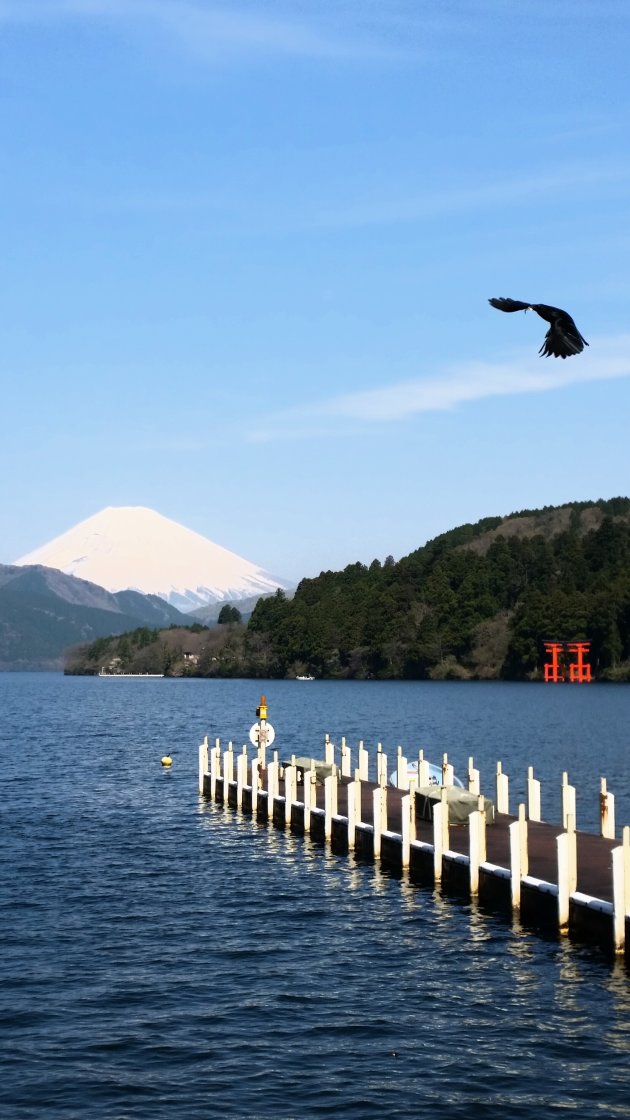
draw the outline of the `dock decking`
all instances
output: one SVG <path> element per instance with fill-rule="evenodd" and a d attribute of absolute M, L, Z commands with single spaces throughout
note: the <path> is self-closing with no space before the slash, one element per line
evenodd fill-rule
<path fill-rule="evenodd" d="M 539 821 L 540 790 L 529 768 L 527 801 L 515 816 L 503 811 L 507 805 L 507 777 L 497 763 L 497 792 L 493 824 L 486 820 L 485 799 L 479 795 L 478 776 L 470 760 L 468 782 L 473 807 L 466 824 L 454 826 L 449 820 L 447 793 L 453 774 L 445 756 L 440 800 L 433 802 L 432 820 L 421 819 L 422 798 L 418 791 L 387 785 L 387 758 L 379 752 L 376 761 L 377 782 L 367 780 L 368 762 L 362 743 L 359 748 L 359 767 L 351 773 L 349 748 L 343 743 L 341 768 L 336 766 L 327 740 L 325 760 L 312 764 L 294 758 L 282 766 L 276 754 L 268 761 L 263 747 L 250 759 L 245 748 L 237 754 L 230 745 L 224 751 L 217 739 L 211 748 L 206 737 L 199 749 L 199 793 L 252 817 L 329 844 L 338 855 L 352 854 L 363 860 L 377 860 L 395 872 L 408 874 L 412 880 L 469 897 L 474 896 L 490 907 L 517 912 L 524 924 L 556 929 L 576 939 L 594 942 L 609 952 L 630 956 L 630 828 L 624 828 L 621 842 L 614 836 L 614 800 L 603 779 L 600 795 L 601 836 L 575 830 L 575 792 L 563 774 L 562 796 L 564 827 Z M 402 782 L 408 767 L 399 747 L 397 766 Z"/>

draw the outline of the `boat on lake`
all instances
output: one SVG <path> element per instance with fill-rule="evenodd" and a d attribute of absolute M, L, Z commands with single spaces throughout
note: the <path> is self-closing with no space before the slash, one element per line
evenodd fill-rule
<path fill-rule="evenodd" d="M 442 766 L 428 762 L 429 778 L 429 785 L 442 786 Z M 415 780 L 417 786 L 418 776 L 418 762 L 409 760 L 407 766 L 407 781 Z M 390 784 L 396 788 L 398 785 L 398 778 L 397 771 L 393 771 L 390 775 Z M 462 782 L 455 774 L 453 777 L 453 785 L 459 788 L 465 788 Z"/>
<path fill-rule="evenodd" d="M 296 680 L 305 681 L 311 681 L 315 679 L 315 677 L 311 675 L 298 675 L 297 677 L 296 675 Z"/>

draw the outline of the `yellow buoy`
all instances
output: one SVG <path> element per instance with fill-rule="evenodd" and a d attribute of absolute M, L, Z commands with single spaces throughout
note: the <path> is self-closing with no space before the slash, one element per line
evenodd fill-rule
<path fill-rule="evenodd" d="M 172 764 L 172 757 L 168 755 L 161 757 L 161 765 L 164 767 L 170 767 Z"/>

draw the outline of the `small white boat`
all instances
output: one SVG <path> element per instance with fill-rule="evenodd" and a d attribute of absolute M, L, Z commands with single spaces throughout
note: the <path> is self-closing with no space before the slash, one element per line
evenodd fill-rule
<path fill-rule="evenodd" d="M 305 681 L 311 681 L 315 679 L 315 677 L 311 675 L 298 675 L 297 677 L 296 675 L 296 680 Z"/>

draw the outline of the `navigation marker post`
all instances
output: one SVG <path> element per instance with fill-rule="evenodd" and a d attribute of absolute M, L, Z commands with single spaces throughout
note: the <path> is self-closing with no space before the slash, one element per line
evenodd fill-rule
<path fill-rule="evenodd" d="M 275 738 L 275 731 L 272 725 L 267 722 L 267 711 L 268 707 L 265 695 L 261 695 L 259 706 L 255 709 L 259 722 L 254 723 L 250 729 L 249 736 L 251 742 L 258 750 L 259 763 L 263 769 L 266 765 L 266 747 L 271 746 Z"/>

